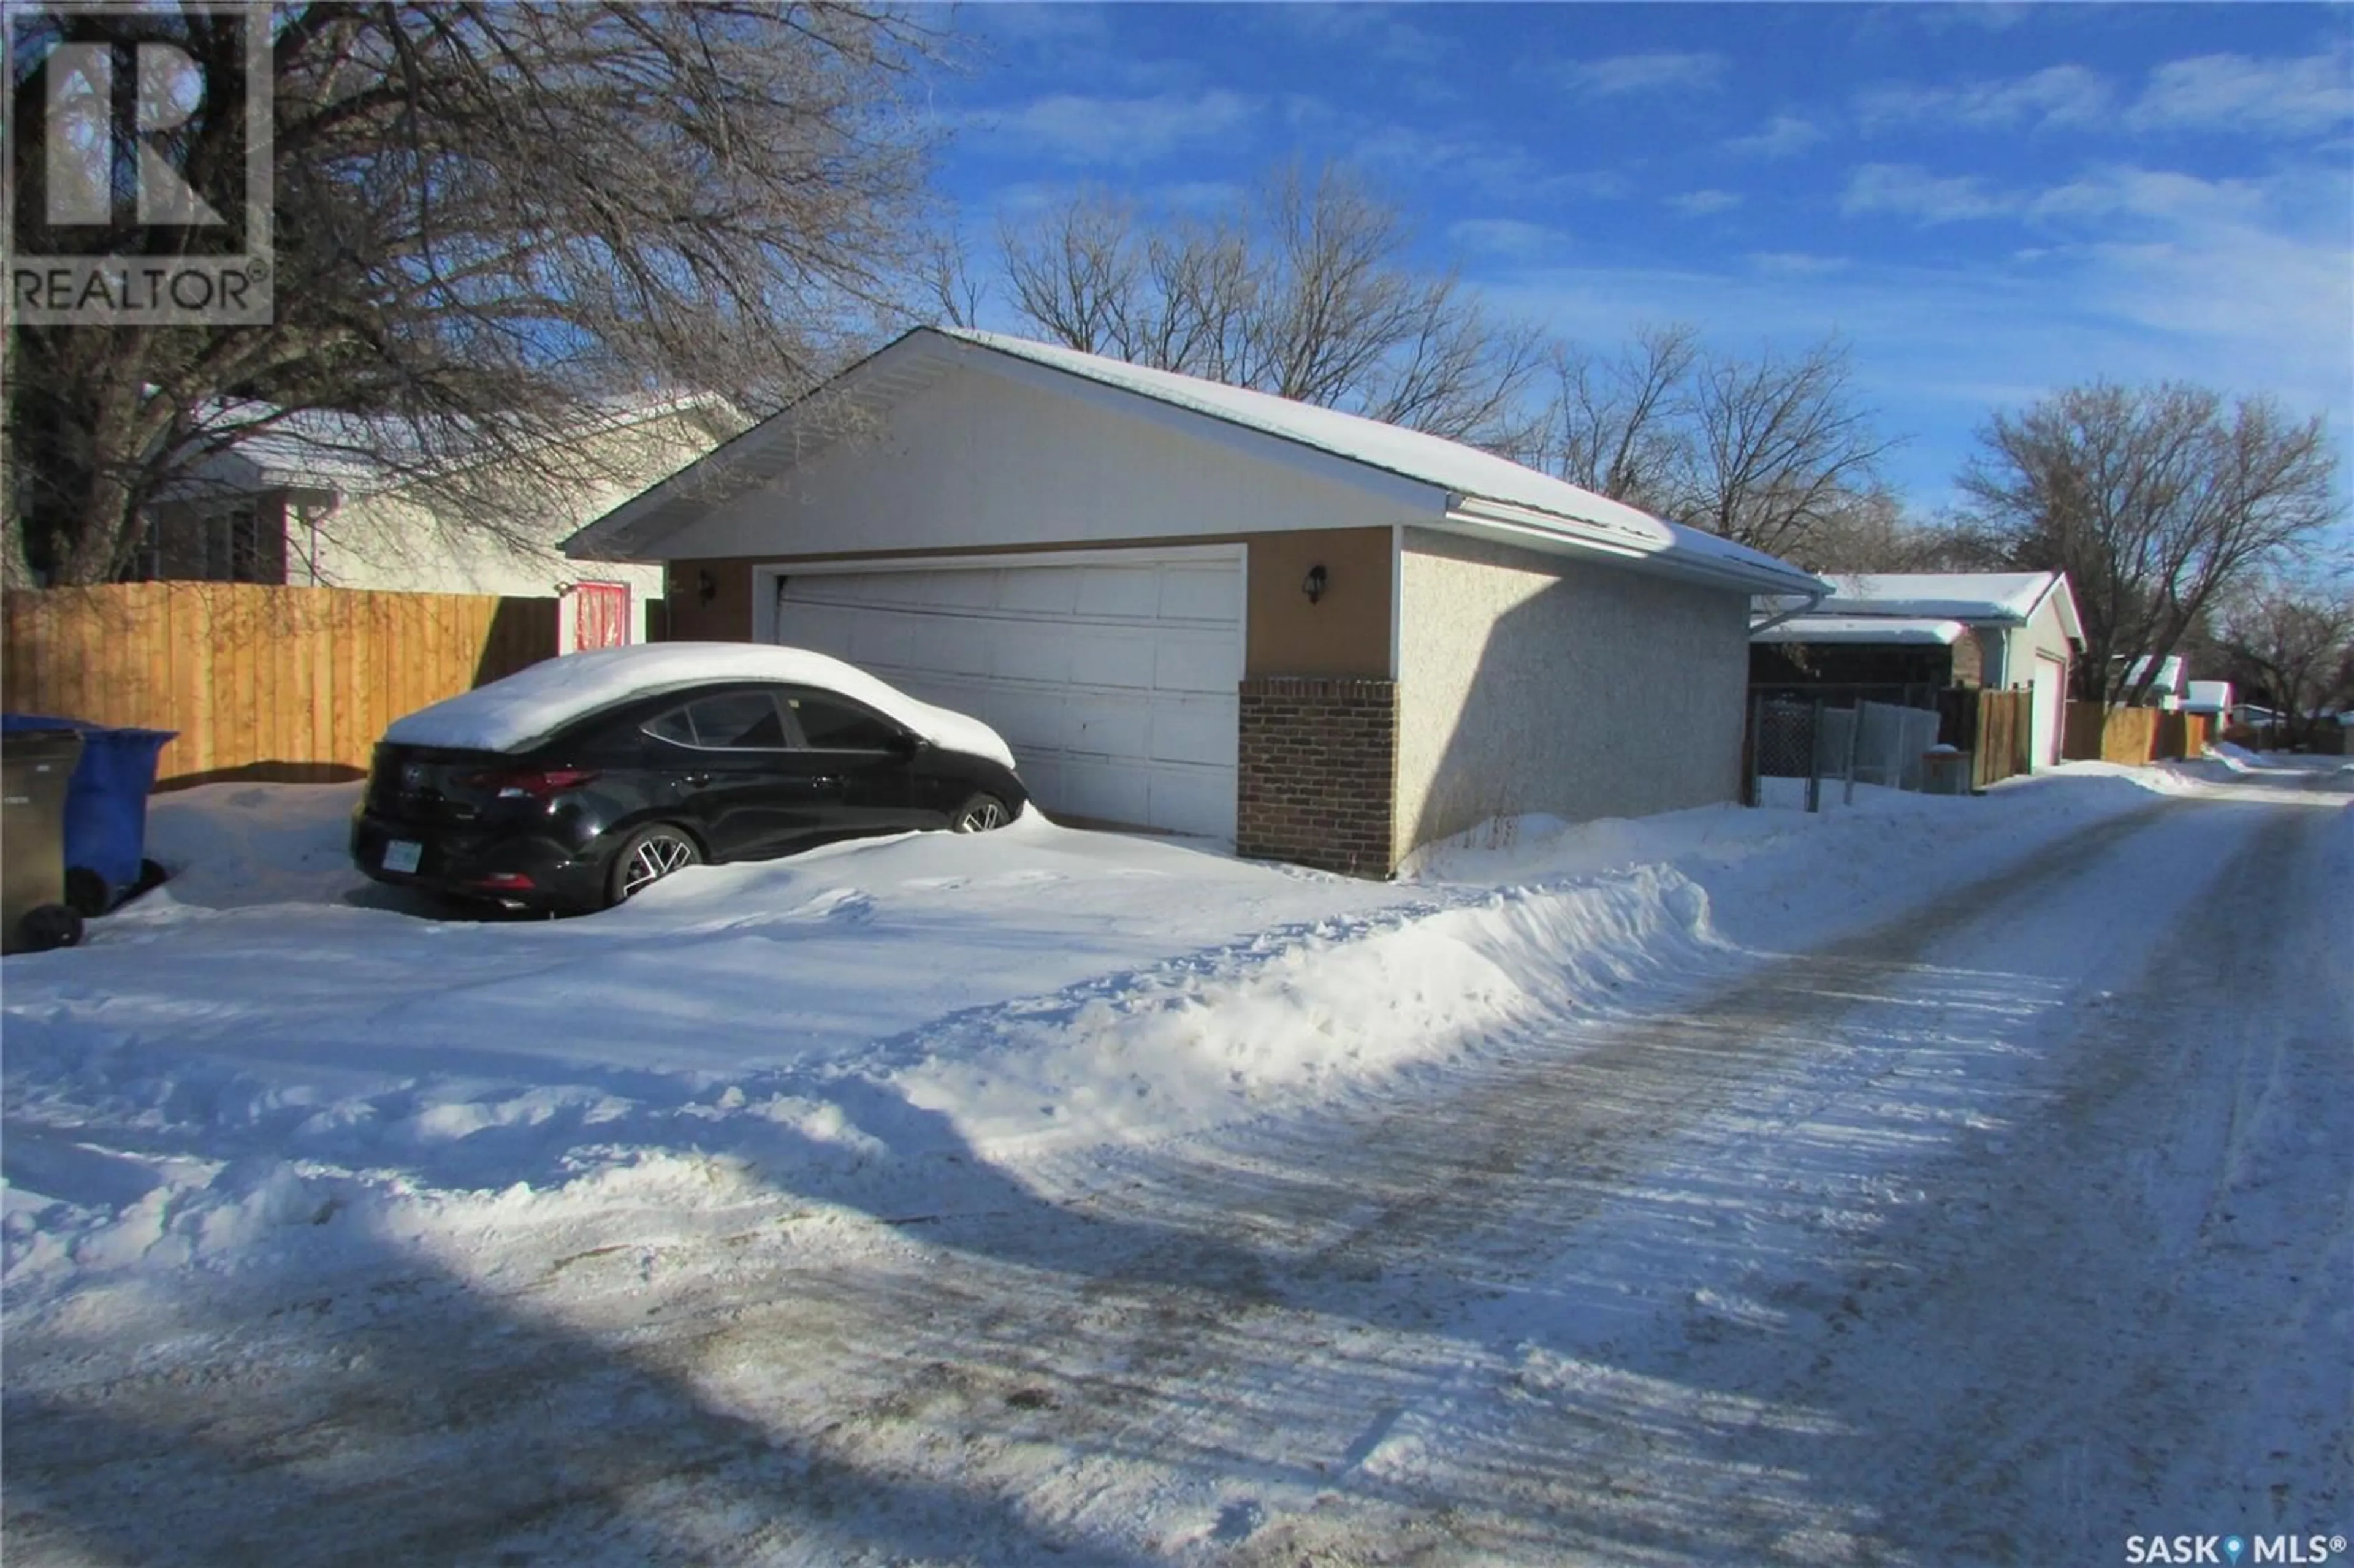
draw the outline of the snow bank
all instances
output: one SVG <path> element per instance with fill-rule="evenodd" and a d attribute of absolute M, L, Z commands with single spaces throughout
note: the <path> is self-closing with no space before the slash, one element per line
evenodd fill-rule
<path fill-rule="evenodd" d="M 705 681 L 748 679 L 790 682 L 838 692 L 876 709 L 939 747 L 991 758 L 1011 768 L 1014 758 L 1001 736 L 980 720 L 922 702 L 841 661 L 806 650 L 754 644 L 673 642 L 601 650 L 546 660 L 506 678 L 438 703 L 396 721 L 385 739 L 397 744 L 504 751 L 523 750 L 575 719 L 640 694 Z"/>

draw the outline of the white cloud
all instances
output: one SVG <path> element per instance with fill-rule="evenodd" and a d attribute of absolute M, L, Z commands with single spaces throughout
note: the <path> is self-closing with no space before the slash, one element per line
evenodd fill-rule
<path fill-rule="evenodd" d="M 1539 160 L 1524 147 L 1473 136 L 1427 132 L 1396 125 L 1381 125 L 1322 107 L 1319 120 L 1329 130 L 1349 136 L 1352 161 L 1373 173 L 1417 180 L 1447 179 L 1480 196 L 1522 201 L 1543 198 L 1616 199 L 1628 194 L 1628 179 L 1615 172 L 1566 170 Z M 1295 122 L 1300 122 L 1300 103 L 1291 104 Z"/>
<path fill-rule="evenodd" d="M 1560 230 L 1519 219 L 1502 218 L 1463 219 L 1449 226 L 1446 236 L 1459 249 L 1478 255 L 1514 260 L 1532 260 L 1558 252 L 1567 247 L 1568 238 Z"/>
<path fill-rule="evenodd" d="M 1700 189 L 1666 198 L 1666 203 L 1689 216 L 1703 216 L 1729 209 L 1741 204 L 1743 197 L 1737 194 L 1719 189 Z"/>
<path fill-rule="evenodd" d="M 1818 277 L 1847 270 L 1851 264 L 1846 257 L 1825 256 L 1805 252 L 1776 251 L 1772 252 L 1752 252 L 1746 259 L 1754 270 L 1764 275 L 1790 278 Z"/>
<path fill-rule="evenodd" d="M 1297 4 L 1252 6 L 1243 14 L 1252 22 L 1325 48 L 1346 47 L 1396 64 L 1425 67 L 1461 53 L 1461 44 L 1452 37 L 1430 30 L 1406 19 L 1415 7 L 1359 4 Z"/>
<path fill-rule="evenodd" d="M 2261 187 L 2243 180 L 2210 180 L 2172 171 L 2145 169 L 2130 165 L 2103 165 L 2068 183 L 2040 193 L 2027 207 L 2034 217 L 2052 219 L 2105 218 L 2122 216 L 2190 224 L 2243 221 L 2260 213 L 2266 201 Z"/>
<path fill-rule="evenodd" d="M 1192 93 L 1167 92 L 1150 96 L 1123 98 L 1060 94 L 1038 99 L 1014 108 L 980 111 L 967 120 L 976 143 L 1001 141 L 1014 148 L 1072 164 L 1134 166 L 1154 162 L 1187 143 L 1228 137 L 1256 119 L 1262 106 L 1260 101 L 1225 89 Z"/>
<path fill-rule="evenodd" d="M 2043 69 L 2022 78 L 1929 87 L 1901 83 L 1885 84 L 1861 91 L 1855 104 L 1858 120 L 1868 129 L 1887 125 L 1933 122 L 1977 129 L 2004 129 L 2090 125 L 2100 122 L 2111 112 L 2112 92 L 2108 83 L 2094 72 L 2073 64 Z"/>
<path fill-rule="evenodd" d="M 1723 77 L 1730 61 L 1723 55 L 1705 52 L 1649 52 L 1560 63 L 1553 71 L 1558 79 L 1574 90 L 1603 97 L 1675 89 L 1698 90 L 1714 86 Z"/>
<path fill-rule="evenodd" d="M 2344 51 L 2291 58 L 2258 59 L 2233 54 L 2211 55 L 2170 62 L 2154 71 L 2145 90 L 2127 115 L 2128 123 L 2137 130 L 2222 130 L 2283 135 L 2325 132 L 2354 116 L 2354 84 Z"/>
<path fill-rule="evenodd" d="M 1245 187 L 1232 181 L 1181 181 L 1158 186 L 1150 191 L 1147 205 L 1167 210 L 1196 214 L 1233 212 L 1243 207 L 1249 198 Z"/>
<path fill-rule="evenodd" d="M 1735 155 L 1776 158 L 1792 155 L 1827 138 L 1827 132 L 1809 121 L 1795 115 L 1778 114 L 1772 116 L 1757 132 L 1728 140 L 1723 144 L 1725 151 Z"/>
<path fill-rule="evenodd" d="M 1938 176 L 1914 164 L 1870 164 L 1853 169 L 1842 202 L 1842 212 L 1851 215 L 1879 211 L 1914 217 L 1927 225 L 1982 219 L 2017 211 L 2021 204 L 2018 197 L 1988 189 L 1983 180 L 1976 175 Z"/>

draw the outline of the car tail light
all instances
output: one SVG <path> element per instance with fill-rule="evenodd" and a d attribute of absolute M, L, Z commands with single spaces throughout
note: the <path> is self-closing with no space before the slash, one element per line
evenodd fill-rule
<path fill-rule="evenodd" d="M 520 892 L 534 890 L 535 885 L 530 875 L 518 873 L 499 873 L 488 874 L 475 880 L 471 885 L 488 890 Z"/>
<path fill-rule="evenodd" d="M 470 789 L 486 791 L 500 800 L 531 800 L 545 804 L 562 793 L 593 781 L 599 775 L 594 770 L 566 768 L 529 768 L 491 771 L 467 776 L 461 782 Z"/>

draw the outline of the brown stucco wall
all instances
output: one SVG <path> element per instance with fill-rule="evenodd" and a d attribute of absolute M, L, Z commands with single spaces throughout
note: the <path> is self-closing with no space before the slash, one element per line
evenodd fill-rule
<path fill-rule="evenodd" d="M 1332 676 L 1378 680 L 1391 679 L 1391 530 L 1376 527 L 1248 535 L 1246 678 L 1275 675 Z M 1312 606 L 1300 587 L 1310 569 L 1320 563 L 1327 570 L 1327 589 Z"/>
<path fill-rule="evenodd" d="M 665 641 L 749 641 L 753 636 L 752 576 L 753 561 L 747 559 L 674 560 L 666 565 L 666 596 L 669 618 Z M 716 591 L 709 603 L 701 601 L 700 577 L 707 572 Z"/>
<path fill-rule="evenodd" d="M 1278 674 L 1384 679 L 1390 678 L 1391 534 L 1385 526 L 1172 539 L 1140 539 L 1076 545 L 1069 548 L 1091 550 L 1241 543 L 1247 547 L 1246 677 Z M 752 574 L 754 567 L 808 561 L 944 556 L 949 552 L 920 551 L 677 560 L 669 564 L 670 638 L 680 641 L 748 640 L 753 635 Z M 1310 569 L 1320 563 L 1327 570 L 1327 591 L 1311 606 L 1300 586 Z M 963 556 L 1043 553 L 1034 546 L 980 547 L 952 554 Z M 701 604 L 696 584 L 701 572 L 709 572 L 716 591 L 710 604 Z"/>

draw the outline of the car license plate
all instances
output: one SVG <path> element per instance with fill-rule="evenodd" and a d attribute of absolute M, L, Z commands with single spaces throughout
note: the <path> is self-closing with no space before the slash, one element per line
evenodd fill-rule
<path fill-rule="evenodd" d="M 420 863 L 422 845 L 418 842 L 395 840 L 387 842 L 383 854 L 382 866 L 384 870 L 398 874 L 416 874 Z"/>

